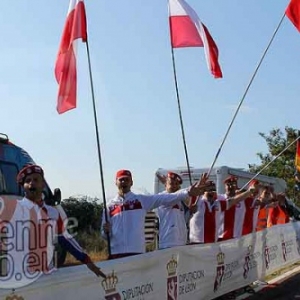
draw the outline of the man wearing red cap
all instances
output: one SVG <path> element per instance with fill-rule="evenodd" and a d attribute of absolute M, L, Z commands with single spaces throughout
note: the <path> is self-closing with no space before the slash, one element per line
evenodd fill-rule
<path fill-rule="evenodd" d="M 72 236 L 68 234 L 67 230 L 64 227 L 64 222 L 60 213 L 56 208 L 45 204 L 41 197 L 45 186 L 44 173 L 43 169 L 39 166 L 35 165 L 28 165 L 19 172 L 17 178 L 18 184 L 24 188 L 25 196 L 20 203 L 24 209 L 30 211 L 30 212 L 35 211 L 41 218 L 36 222 L 47 221 L 47 226 L 51 225 L 54 230 L 51 232 L 57 235 L 57 240 L 60 245 L 69 252 L 78 260 L 87 265 L 90 270 L 98 276 L 106 277 L 97 266 L 92 262 L 90 258 L 82 249 Z M 49 242 L 49 237 L 45 236 L 49 231 L 39 231 L 38 236 L 39 239 L 44 241 Z M 29 244 L 31 241 L 29 237 Z M 35 233 L 35 239 L 37 236 Z"/>
<path fill-rule="evenodd" d="M 116 185 L 118 189 L 118 193 L 114 199 L 108 204 L 108 223 L 105 222 L 105 215 L 103 215 L 103 229 L 102 234 L 105 239 L 109 233 L 110 238 L 111 254 L 111 259 L 140 254 L 145 252 L 145 239 L 144 228 L 145 216 L 147 212 L 156 208 L 162 205 L 174 205 L 186 200 L 188 197 L 200 195 L 205 191 L 207 178 L 206 174 L 203 174 L 199 182 L 198 182 L 187 189 L 180 190 L 175 193 L 167 193 L 152 195 L 145 195 L 135 194 L 130 191 L 133 184 L 132 176 L 130 170 L 119 170 L 116 175 Z"/>
<path fill-rule="evenodd" d="M 240 210 L 240 214 L 243 219 L 243 223 L 241 227 L 242 229 L 241 235 L 246 235 L 255 232 L 257 227 L 259 215 L 261 209 L 267 209 L 270 203 L 272 207 L 271 200 L 273 197 L 273 193 L 271 193 L 268 186 L 263 186 L 258 180 L 254 179 L 255 180 L 250 181 L 248 186 L 256 186 L 256 193 L 251 196 L 246 198 L 243 202 Z M 267 220 L 265 220 L 265 224 L 267 224 Z"/>
<path fill-rule="evenodd" d="M 186 245 L 187 241 L 187 229 L 185 217 L 185 209 L 184 205 L 189 206 L 189 197 L 184 201 L 186 202 L 181 202 L 174 205 L 162 205 L 155 209 L 155 211 L 159 219 L 159 248 L 161 249 L 178 246 Z M 159 180 L 165 185 L 165 190 L 161 193 L 172 193 L 176 192 L 180 189 L 182 182 L 182 178 L 176 173 L 172 172 L 168 172 L 166 176 L 164 176 L 158 173 L 156 174 Z"/>

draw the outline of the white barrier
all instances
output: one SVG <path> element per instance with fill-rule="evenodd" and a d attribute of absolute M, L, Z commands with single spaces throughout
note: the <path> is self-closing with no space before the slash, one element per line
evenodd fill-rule
<path fill-rule="evenodd" d="M 60 269 L 52 274 L 41 277 L 37 282 L 16 291 L 16 295 L 21 296 L 26 300 L 48 300 L 58 299 L 69 300 L 74 299 L 99 300 L 144 300 L 157 299 L 178 300 L 185 299 L 206 300 L 211 299 L 248 284 L 300 259 L 300 249 L 297 238 L 300 234 L 300 222 L 296 222 L 285 225 L 279 225 L 252 235 L 248 235 L 239 239 L 213 244 L 184 246 L 152 252 L 138 256 L 103 262 L 98 264 L 108 276 L 106 280 L 98 279 L 84 266 L 69 267 Z M 11 293 L 7 290 L 3 290 L 0 285 L 0 299 L 11 299 L 6 297 Z"/>

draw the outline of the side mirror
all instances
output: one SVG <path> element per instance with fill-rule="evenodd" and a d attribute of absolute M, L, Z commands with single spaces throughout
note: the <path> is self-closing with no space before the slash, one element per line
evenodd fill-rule
<path fill-rule="evenodd" d="M 59 188 L 55 188 L 53 194 L 53 202 L 57 205 L 61 203 L 61 190 Z"/>

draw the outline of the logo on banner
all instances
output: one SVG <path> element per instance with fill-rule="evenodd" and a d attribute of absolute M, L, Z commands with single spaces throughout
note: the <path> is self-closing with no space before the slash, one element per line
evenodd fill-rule
<path fill-rule="evenodd" d="M 225 255 L 221 250 L 217 255 L 217 262 L 216 275 L 214 283 L 214 292 L 218 292 L 217 291 L 221 286 L 225 270 Z"/>
<path fill-rule="evenodd" d="M 278 247 L 277 245 L 269 246 L 266 244 L 264 248 L 264 255 L 265 265 L 266 269 L 269 269 L 271 261 L 275 260 L 277 256 Z"/>
<path fill-rule="evenodd" d="M 132 287 L 126 288 L 124 290 L 120 291 L 117 289 L 117 285 L 119 281 L 118 277 L 114 271 L 113 270 L 111 274 L 107 274 L 105 279 L 102 280 L 101 283 L 103 289 L 105 293 L 105 299 L 108 300 L 119 300 L 123 299 L 124 300 L 135 299 L 140 300 L 144 299 L 145 295 L 149 294 L 154 292 L 154 283 L 152 282 L 143 283 Z"/>
<path fill-rule="evenodd" d="M 106 278 L 102 280 L 101 284 L 105 292 L 105 299 L 108 300 L 121 300 L 121 296 L 117 290 L 116 289 L 118 281 L 118 278 L 114 272 L 114 270 L 111 274 L 107 274 Z"/>
<path fill-rule="evenodd" d="M 286 263 L 287 259 L 287 249 L 286 244 L 284 239 L 284 235 L 282 233 L 280 235 L 281 239 L 281 243 L 282 253 L 283 259 Z"/>
<path fill-rule="evenodd" d="M 270 260 L 270 255 L 269 248 L 266 244 L 264 249 L 265 265 L 267 270 L 269 268 Z"/>
<path fill-rule="evenodd" d="M 167 300 L 177 300 L 178 296 L 178 285 L 177 272 L 177 268 L 178 264 L 176 259 L 173 256 L 172 259 L 167 263 L 166 267 L 168 276 L 167 281 Z"/>
<path fill-rule="evenodd" d="M 243 268 L 244 270 L 243 275 L 244 279 L 247 279 L 249 271 L 250 271 L 251 255 L 252 249 L 252 245 L 249 245 L 247 251 L 245 258 L 245 260 Z"/>
<path fill-rule="evenodd" d="M 252 245 L 249 245 L 247 248 L 246 254 L 244 260 L 243 271 L 244 269 L 243 275 L 244 279 L 247 279 L 250 271 L 255 268 L 257 267 L 257 261 L 256 261 L 260 256 L 261 258 L 261 253 L 259 252 L 253 252 L 254 250 L 252 249 L 254 249 Z"/>

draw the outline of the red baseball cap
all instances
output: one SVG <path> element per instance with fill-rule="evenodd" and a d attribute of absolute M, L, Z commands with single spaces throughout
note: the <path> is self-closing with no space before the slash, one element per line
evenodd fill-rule
<path fill-rule="evenodd" d="M 249 186 L 253 186 L 260 183 L 259 182 L 259 181 L 255 179 L 254 179 L 249 182 Z"/>
<path fill-rule="evenodd" d="M 238 179 L 236 176 L 231 175 L 227 177 L 223 182 L 224 184 L 231 183 L 237 183 Z"/>
<path fill-rule="evenodd" d="M 23 185 L 26 177 L 28 175 L 36 173 L 41 175 L 44 179 L 44 174 L 43 170 L 40 166 L 36 165 L 28 165 L 19 171 L 19 172 L 17 176 L 17 182 L 21 185 Z"/>
<path fill-rule="evenodd" d="M 132 178 L 132 175 L 130 171 L 128 170 L 121 170 L 117 171 L 116 175 L 116 179 L 118 179 L 126 177 Z"/>
<path fill-rule="evenodd" d="M 172 172 L 168 172 L 167 177 L 171 178 L 172 179 L 176 180 L 180 183 L 178 184 L 182 184 L 182 180 L 181 176 L 176 173 Z"/>

